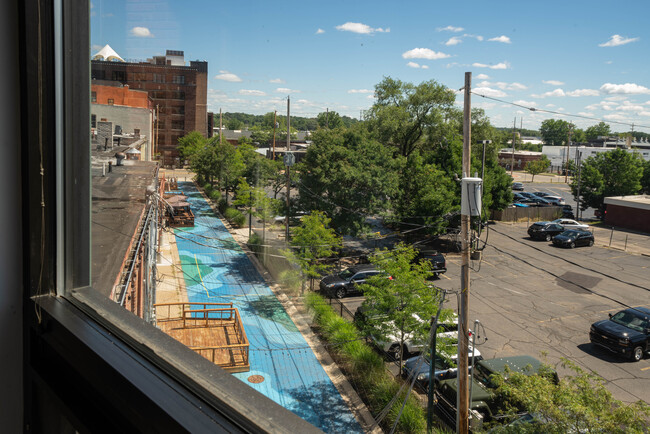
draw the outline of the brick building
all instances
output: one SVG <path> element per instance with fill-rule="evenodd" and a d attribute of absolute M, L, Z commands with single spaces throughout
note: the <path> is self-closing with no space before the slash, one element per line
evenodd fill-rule
<path fill-rule="evenodd" d="M 178 163 L 177 140 L 191 131 L 197 130 L 208 138 L 207 89 L 207 78 L 208 66 L 206 61 L 190 61 L 188 66 L 184 63 L 184 51 L 167 50 L 166 55 L 153 57 L 142 62 L 124 62 L 114 55 L 110 60 L 99 53 L 91 60 L 91 79 L 96 80 L 108 80 L 128 85 L 130 89 L 147 91 L 153 102 L 153 110 L 157 115 L 154 127 L 154 154 L 159 154 L 163 165 L 170 166 Z"/>
<path fill-rule="evenodd" d="M 624 228 L 643 232 L 650 233 L 650 196 L 646 195 L 639 195 L 635 196 L 629 196 L 607 197 L 603 200 L 606 206 L 605 222 L 615 227 Z"/>

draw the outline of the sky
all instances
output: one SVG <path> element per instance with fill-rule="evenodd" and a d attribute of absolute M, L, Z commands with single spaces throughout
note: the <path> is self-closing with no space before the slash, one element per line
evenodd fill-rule
<path fill-rule="evenodd" d="M 612 131 L 642 131 L 650 134 L 650 5 L 649 1 L 549 0 L 542 2 L 486 0 L 457 2 L 423 1 L 269 1 L 91 0 L 91 55 L 108 43 L 124 60 L 139 61 L 164 53 L 168 49 L 185 51 L 185 60 L 208 60 L 208 110 L 262 114 L 275 110 L 285 115 L 288 96 L 292 115 L 314 117 L 326 109 L 357 118 L 374 103 L 374 86 L 387 76 L 415 84 L 432 80 L 458 91 L 463 88 L 465 72 L 472 72 L 472 107 L 483 108 L 495 127 L 512 127 L 516 118 L 516 125 L 537 130 L 543 120 L 551 118 L 565 119 L 584 129 L 601 121 L 610 122 Z M 463 107 L 463 93 L 457 92 L 457 105 Z"/>

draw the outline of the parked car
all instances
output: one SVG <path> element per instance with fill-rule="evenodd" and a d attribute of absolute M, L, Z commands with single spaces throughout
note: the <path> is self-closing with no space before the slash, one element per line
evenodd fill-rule
<path fill-rule="evenodd" d="M 565 204 L 565 199 L 559 196 L 554 196 L 546 195 L 548 196 L 543 196 L 543 199 L 549 202 L 554 205 L 559 206 L 561 206 Z"/>
<path fill-rule="evenodd" d="M 401 373 L 404 378 L 408 378 L 412 375 L 416 375 L 415 383 L 421 391 L 428 392 L 431 355 L 420 355 L 408 359 L 403 363 Z M 457 352 L 455 352 L 447 357 L 436 354 L 436 360 L 434 368 L 434 381 L 438 382 L 443 380 L 452 379 L 457 377 Z M 479 350 L 469 345 L 469 366 L 471 372 L 472 354 L 472 349 L 475 363 L 483 359 Z"/>
<path fill-rule="evenodd" d="M 349 295 L 362 293 L 358 286 L 363 285 L 368 277 L 379 274 L 380 270 L 376 269 L 374 265 L 367 264 L 351 267 L 337 274 L 333 274 L 323 277 L 320 282 L 319 286 L 322 293 L 338 298 L 342 298 Z"/>
<path fill-rule="evenodd" d="M 574 219 L 575 217 L 573 211 L 573 209 L 571 205 L 562 205 L 563 218 L 570 219 Z"/>
<path fill-rule="evenodd" d="M 416 246 L 415 249 L 417 251 L 417 255 L 415 259 L 417 262 L 424 261 L 428 261 L 431 265 L 432 277 L 437 277 L 447 271 L 446 266 L 446 262 L 445 258 L 443 254 L 435 250 L 429 248 L 425 246 Z"/>
<path fill-rule="evenodd" d="M 539 206 L 537 202 L 535 200 L 527 198 L 523 198 L 519 200 L 516 203 L 522 204 L 533 207 Z"/>
<path fill-rule="evenodd" d="M 528 229 L 528 234 L 532 239 L 541 240 L 551 241 L 553 237 L 565 231 L 564 227 L 558 224 L 546 221 L 542 221 L 532 224 Z"/>
<path fill-rule="evenodd" d="M 592 233 L 587 231 L 579 230 L 567 230 L 556 236 L 552 239 L 554 245 L 562 247 L 568 247 L 573 248 L 579 246 L 593 246 L 594 242 L 594 237 Z"/>
<path fill-rule="evenodd" d="M 538 196 L 532 193 L 528 192 L 521 192 L 520 195 L 526 198 L 531 199 L 538 198 Z"/>
<path fill-rule="evenodd" d="M 609 319 L 596 322 L 591 325 L 589 336 L 592 343 L 604 348 L 614 353 L 629 357 L 632 361 L 639 361 L 643 358 L 645 354 L 650 352 L 650 309 L 643 307 L 625 309 L 615 314 L 616 315 L 609 314 Z"/>
<path fill-rule="evenodd" d="M 517 201 L 525 198 L 525 196 L 520 193 L 513 193 L 513 201 Z"/>
<path fill-rule="evenodd" d="M 545 207 L 553 206 L 553 204 L 545 199 L 537 196 L 529 199 L 533 201 L 538 205 L 536 206 Z"/>
<path fill-rule="evenodd" d="M 548 196 L 552 196 L 552 194 L 551 193 L 543 192 L 533 192 L 532 194 L 536 195 L 536 196 L 544 198 L 544 197 Z"/>
<path fill-rule="evenodd" d="M 552 221 L 552 223 L 561 224 L 564 228 L 569 229 L 578 229 L 587 230 L 591 227 L 588 226 L 590 225 L 582 224 L 574 220 L 565 218 L 560 218 L 562 219 L 557 219 Z"/>
<path fill-rule="evenodd" d="M 517 207 L 529 207 L 530 205 L 525 203 L 515 202 L 512 205 L 512 206 Z"/>
<path fill-rule="evenodd" d="M 559 382 L 557 375 L 554 371 L 544 370 L 540 361 L 530 356 L 515 356 L 511 357 L 483 360 L 476 362 L 472 380 L 472 399 L 470 403 L 470 408 L 478 412 L 482 417 L 482 421 L 490 421 L 498 414 L 499 406 L 494 392 L 495 386 L 491 379 L 492 374 L 504 374 L 507 365 L 510 371 L 531 375 L 540 374 L 551 376 L 555 383 Z M 457 394 L 457 386 L 455 378 L 440 381 L 439 385 L 440 398 L 437 404 L 447 409 L 448 413 L 454 414 Z"/>
<path fill-rule="evenodd" d="M 524 191 L 524 187 L 523 183 L 519 182 L 514 182 L 512 185 L 512 190 Z"/>

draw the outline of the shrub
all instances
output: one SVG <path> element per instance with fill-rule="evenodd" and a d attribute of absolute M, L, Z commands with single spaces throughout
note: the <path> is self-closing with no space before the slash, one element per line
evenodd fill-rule
<path fill-rule="evenodd" d="M 208 193 L 213 190 L 213 189 L 212 185 L 208 182 L 203 185 L 203 190 L 207 193 Z"/>
<path fill-rule="evenodd" d="M 226 211 L 228 207 L 227 202 L 225 198 L 220 198 L 222 199 L 219 199 L 217 206 L 218 209 L 221 214 L 225 214 Z"/>
<path fill-rule="evenodd" d="M 231 222 L 234 226 L 239 227 L 243 227 L 246 222 L 246 216 L 239 211 L 235 208 L 229 207 L 224 211 L 224 217 Z"/>
<path fill-rule="evenodd" d="M 249 238 L 248 243 L 249 248 L 254 252 L 257 253 L 261 253 L 262 249 L 261 245 L 263 244 L 262 239 L 257 233 L 253 232 Z"/>
<path fill-rule="evenodd" d="M 215 201 L 219 201 L 221 199 L 221 195 L 219 191 L 217 190 L 212 190 L 212 191 L 208 193 L 208 197 L 213 200 Z"/>

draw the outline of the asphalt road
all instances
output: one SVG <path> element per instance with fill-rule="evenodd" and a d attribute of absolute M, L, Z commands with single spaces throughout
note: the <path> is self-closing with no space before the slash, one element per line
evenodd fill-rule
<path fill-rule="evenodd" d="M 482 261 L 472 261 L 470 279 L 470 320 L 479 319 L 485 328 L 485 333 L 480 333 L 481 338 L 487 337 L 487 341 L 478 347 L 485 358 L 501 357 L 525 354 L 545 359 L 549 364 L 556 365 L 561 376 L 570 372 L 558 365 L 562 358 L 567 358 L 582 368 L 600 374 L 615 398 L 627 402 L 642 400 L 650 403 L 650 355 L 636 363 L 618 357 L 589 343 L 588 333 L 591 324 L 629 306 L 650 306 L 650 258 L 600 246 L 566 249 L 556 248 L 550 243 L 529 240 L 524 225 L 492 224 Z M 447 255 L 448 272 L 435 281 L 438 287 L 451 291 L 460 291 L 460 255 Z M 345 299 L 345 303 L 353 313 L 363 300 L 362 296 Z M 452 295 L 447 306 L 456 310 L 456 298 Z"/>

